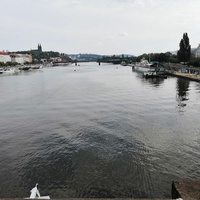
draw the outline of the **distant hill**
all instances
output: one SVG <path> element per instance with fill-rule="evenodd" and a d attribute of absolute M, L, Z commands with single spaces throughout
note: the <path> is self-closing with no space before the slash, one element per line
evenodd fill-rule
<path fill-rule="evenodd" d="M 128 54 L 112 55 L 107 55 L 91 54 L 84 54 L 78 53 L 80 54 L 68 54 L 69 57 L 73 60 L 94 60 L 101 59 L 101 58 L 106 56 L 106 57 L 108 56 L 109 57 L 113 56 L 118 57 L 122 57 L 120 58 L 125 57 L 135 57 L 134 55 Z"/>
<path fill-rule="evenodd" d="M 68 54 L 69 57 L 74 60 L 84 59 L 88 60 L 92 59 L 96 60 L 94 59 L 101 59 L 102 57 L 102 55 L 94 54 Z"/>

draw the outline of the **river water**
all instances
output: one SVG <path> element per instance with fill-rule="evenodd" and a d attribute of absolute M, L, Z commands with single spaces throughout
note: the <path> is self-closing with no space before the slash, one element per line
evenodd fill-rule
<path fill-rule="evenodd" d="M 199 121 L 200 107 L 200 83 L 172 77 L 165 79 L 145 79 L 128 67 L 104 64 L 100 66 L 96 63 L 81 63 L 80 66 L 73 66 L 48 68 L 22 73 L 12 76 L 0 76 L 0 198 L 9 197 L 29 197 L 31 188 L 38 182 L 41 195 L 48 195 L 52 198 L 66 198 L 83 197 L 109 198 L 132 197 L 144 198 L 171 197 L 171 182 L 181 178 L 195 179 L 200 178 L 200 125 Z"/>

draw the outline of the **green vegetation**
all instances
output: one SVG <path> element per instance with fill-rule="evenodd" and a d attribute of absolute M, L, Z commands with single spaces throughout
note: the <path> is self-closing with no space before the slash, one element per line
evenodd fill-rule
<path fill-rule="evenodd" d="M 143 54 L 137 57 L 136 61 L 139 62 L 142 58 L 146 58 L 144 59 L 148 60 L 162 62 L 166 62 L 164 63 L 169 62 L 176 63 L 178 62 L 177 57 L 177 56 L 169 52 L 165 52 L 167 53 L 157 53 Z"/>
<path fill-rule="evenodd" d="M 188 34 L 186 33 L 184 33 L 182 38 L 179 44 L 179 49 L 177 53 L 177 55 L 170 52 L 162 53 L 157 53 L 143 54 L 136 57 L 132 57 L 118 56 L 112 55 L 114 56 L 103 56 L 102 59 L 97 60 L 100 62 L 110 62 L 116 64 L 120 63 L 127 64 L 134 62 L 140 62 L 141 59 L 144 58 L 147 60 L 153 61 L 157 61 L 163 63 L 181 63 L 196 67 L 200 67 L 200 58 L 196 58 L 194 54 L 195 52 L 194 48 L 192 53 L 191 50 L 191 46 L 189 40 Z"/>
<path fill-rule="evenodd" d="M 117 55 L 114 55 L 110 56 L 102 56 L 102 58 L 97 60 L 99 61 L 98 62 L 108 63 L 119 64 L 123 62 L 127 63 L 131 63 L 133 61 L 133 57 L 125 57 L 124 55 L 120 55 L 116 56 Z"/>
<path fill-rule="evenodd" d="M 200 58 L 197 58 L 193 55 L 192 54 L 189 64 L 195 67 L 200 67 Z"/>
<path fill-rule="evenodd" d="M 48 61 L 51 59 L 49 58 L 56 57 L 61 57 L 64 61 L 68 61 L 70 62 L 71 60 L 67 55 L 62 53 L 51 51 L 42 52 L 38 51 L 19 51 L 15 53 L 24 54 L 32 54 L 33 63 L 37 63 L 39 62 L 40 64 L 41 60 L 42 59 L 46 59 Z"/>
<path fill-rule="evenodd" d="M 177 54 L 177 55 L 179 62 L 183 62 L 185 65 L 186 61 L 188 63 L 190 61 L 191 55 L 191 47 L 189 42 L 189 38 L 187 34 L 188 33 L 184 33 L 179 45 L 180 48 Z"/>
<path fill-rule="evenodd" d="M 116 55 L 110 56 L 104 56 L 100 59 L 97 61 L 102 62 L 104 62 L 117 64 L 121 63 L 128 64 L 135 62 L 141 62 L 139 61 L 143 58 L 147 59 L 145 60 L 156 61 L 166 63 L 170 62 L 173 63 L 178 63 L 178 61 L 177 56 L 169 52 L 165 52 L 167 53 L 157 53 L 143 54 L 137 57 L 133 56 L 127 56 L 127 57 L 123 55 L 121 56 L 114 56 Z"/>
<path fill-rule="evenodd" d="M 4 63 L 5 62 L 0 62 L 0 67 L 14 66 L 15 66 L 19 63 L 14 62 L 10 62 Z"/>

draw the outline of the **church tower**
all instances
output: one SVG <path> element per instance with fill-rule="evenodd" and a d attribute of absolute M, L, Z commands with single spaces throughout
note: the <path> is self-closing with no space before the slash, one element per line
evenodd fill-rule
<path fill-rule="evenodd" d="M 41 44 L 38 44 L 38 52 L 42 52 L 42 48 Z"/>

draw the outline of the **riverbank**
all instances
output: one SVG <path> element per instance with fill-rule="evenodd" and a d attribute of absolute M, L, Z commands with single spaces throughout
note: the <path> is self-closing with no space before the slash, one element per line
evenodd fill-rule
<path fill-rule="evenodd" d="M 180 200 L 199 200 L 200 198 L 200 180 L 178 180 L 172 182 L 171 197 L 171 199 Z M 58 198 L 51 198 L 54 200 L 150 200 L 146 198 L 62 198 L 56 199 Z M 22 198 L 2 198 L 1 200 L 20 200 L 24 198 Z M 169 200 L 169 198 L 154 198 L 152 199 L 151 197 L 151 200 Z M 39 199 L 37 196 L 35 199 Z M 41 199 L 45 199 L 44 197 Z"/>
<path fill-rule="evenodd" d="M 173 73 L 169 75 L 171 75 L 177 77 L 179 77 L 194 81 L 200 82 L 200 74 L 185 73 L 180 72 L 176 71 Z"/>

